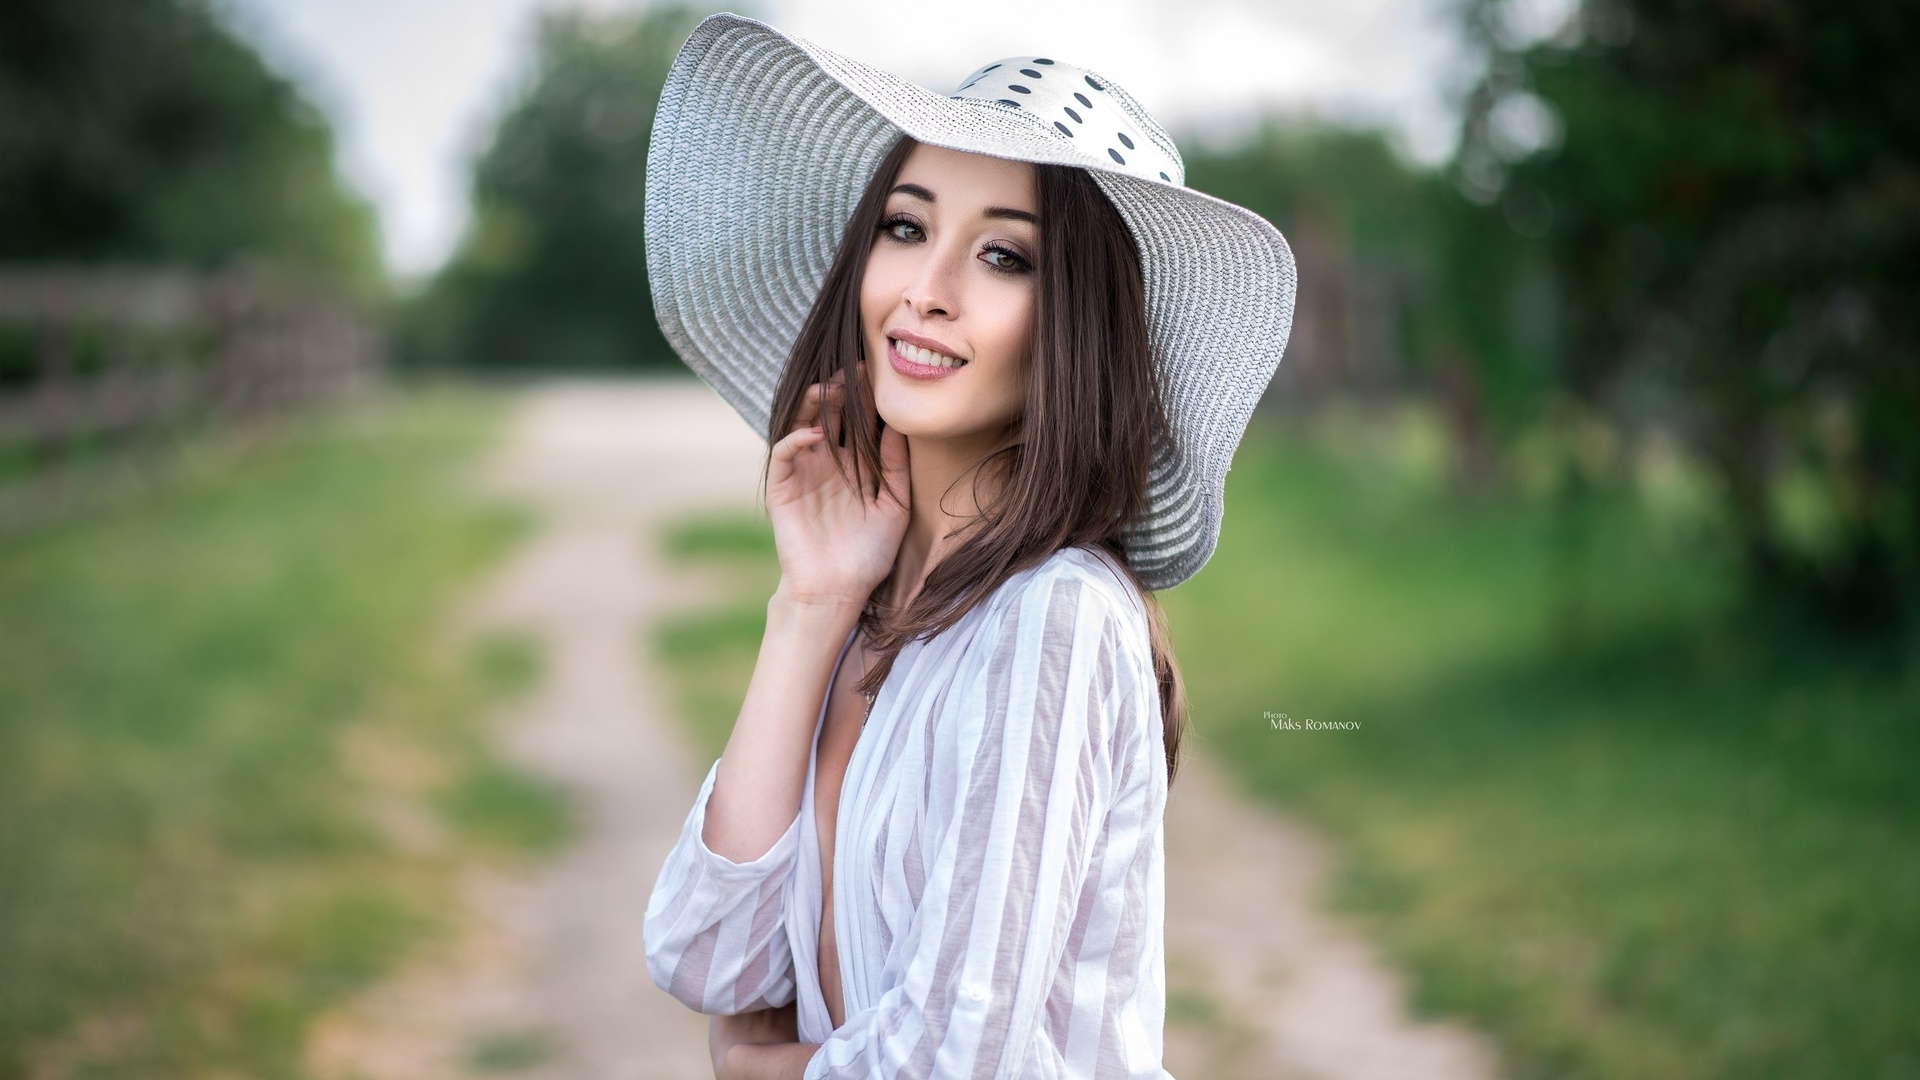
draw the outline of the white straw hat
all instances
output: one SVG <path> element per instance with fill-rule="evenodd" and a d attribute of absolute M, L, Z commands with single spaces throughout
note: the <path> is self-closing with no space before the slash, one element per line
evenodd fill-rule
<path fill-rule="evenodd" d="M 883 155 L 902 132 L 923 143 L 1010 159 L 1088 169 L 1128 226 L 1141 253 L 1151 338 L 1174 439 L 1155 446 L 1148 512 L 1122 539 L 1129 562 L 1151 590 L 1184 582 L 1205 564 L 1217 544 L 1226 472 L 1250 416 L 1280 362 L 1292 319 L 1296 269 L 1279 230 L 1249 210 L 1187 188 L 1179 151 L 1163 130 L 1117 83 L 1051 57 L 1015 57 L 984 65 L 946 96 L 749 19 L 721 13 L 698 24 L 668 73 L 651 138 L 646 177 L 645 231 L 648 268 L 658 321 L 679 356 L 758 432 L 767 435 L 774 392 L 794 341 L 834 258 L 847 221 Z"/>

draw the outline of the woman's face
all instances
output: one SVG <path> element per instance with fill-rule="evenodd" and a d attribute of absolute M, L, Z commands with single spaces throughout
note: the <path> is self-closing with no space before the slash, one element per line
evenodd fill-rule
<path fill-rule="evenodd" d="M 861 321 L 875 403 L 886 424 L 910 437 L 995 443 L 1022 414 L 1025 399 L 1035 304 L 1034 269 L 1038 235 L 1034 171 L 1032 165 L 921 144 L 910 153 L 886 201 L 881 227 L 873 242 L 861 290 Z"/>

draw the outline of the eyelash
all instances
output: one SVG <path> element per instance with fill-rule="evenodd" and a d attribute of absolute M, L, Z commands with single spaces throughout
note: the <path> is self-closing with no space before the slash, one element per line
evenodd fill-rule
<path fill-rule="evenodd" d="M 1011 266 L 999 265 L 992 262 L 987 263 L 989 269 L 997 273 L 1015 275 L 1026 273 L 1032 269 L 1030 262 L 1017 252 L 1005 246 L 989 244 L 984 251 L 1003 255 L 1014 261 L 1015 265 Z M 907 217 L 897 215 L 883 221 L 879 227 L 880 231 L 890 239 L 900 243 L 913 243 L 894 234 L 895 226 L 907 225 L 917 230 L 921 229 L 918 223 Z"/>

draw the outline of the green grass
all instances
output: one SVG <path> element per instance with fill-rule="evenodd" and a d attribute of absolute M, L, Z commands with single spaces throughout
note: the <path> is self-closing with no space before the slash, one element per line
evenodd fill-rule
<path fill-rule="evenodd" d="M 1777 624 L 1743 604 L 1698 506 L 1595 494 L 1574 530 L 1540 498 L 1465 507 L 1444 496 L 1421 455 L 1365 453 L 1355 440 L 1279 436 L 1256 428 L 1235 461 L 1220 549 L 1204 573 L 1166 597 L 1194 707 L 1194 738 L 1254 791 L 1326 828 L 1346 854 L 1337 897 L 1413 972 L 1421 1009 L 1463 1015 L 1496 1037 L 1516 1078 L 1920 1077 L 1920 1027 L 1911 1023 L 1920 970 L 1920 791 L 1908 777 L 1920 753 L 1920 659 L 1910 647 L 1861 649 Z M 1361 724 L 1359 730 L 1276 730 L 1267 714 Z"/>
<path fill-rule="evenodd" d="M 490 847 L 539 854 L 555 851 L 575 832 L 573 809 L 555 783 L 496 760 L 487 751 L 485 732 L 476 727 L 466 732 L 464 755 L 469 765 L 436 792 L 434 803 L 443 818 L 471 839 Z M 518 698 L 535 688 L 544 677 L 544 659 L 535 640 L 523 632 L 497 631 L 473 641 L 469 657 L 470 675 L 485 697 L 494 700 Z"/>
<path fill-rule="evenodd" d="M 0 1020 L 0 1075 L 298 1077 L 305 1026 L 323 1009 L 380 975 L 406 947 L 433 931 L 453 860 L 493 851 L 504 857 L 553 842 L 557 797 L 492 760 L 480 721 L 489 704 L 538 678 L 526 646 L 489 639 L 465 657 L 435 646 L 446 606 L 527 533 L 526 514 L 467 495 L 464 468 L 489 445 L 501 403 L 474 393 L 440 389 L 298 422 L 244 456 L 207 452 L 153 492 L 0 542 Z M 425 802 L 447 807 L 457 843 L 440 855 L 405 854 L 369 809 L 384 788 L 415 789 Z"/>
<path fill-rule="evenodd" d="M 552 1038 L 546 1032 L 535 1030 L 517 1030 L 489 1036 L 478 1040 L 470 1049 L 468 1056 L 468 1067 L 471 1072 L 486 1074 L 506 1074 L 523 1072 L 550 1061 L 555 1051 Z"/>
<path fill-rule="evenodd" d="M 665 556 L 682 567 L 711 569 L 725 577 L 724 597 L 712 607 L 682 612 L 661 621 L 646 647 L 671 671 L 676 714 L 685 719 L 704 775 L 707 766 L 722 753 L 740 709 L 764 633 L 767 601 L 780 580 L 771 527 L 763 513 L 751 511 L 696 516 L 673 524 L 660 540 Z"/>

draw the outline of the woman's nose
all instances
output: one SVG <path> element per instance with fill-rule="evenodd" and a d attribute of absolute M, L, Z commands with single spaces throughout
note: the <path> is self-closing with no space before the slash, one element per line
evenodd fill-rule
<path fill-rule="evenodd" d="M 912 310 L 922 317 L 938 315 L 950 317 L 957 313 L 958 277 L 952 253 L 930 249 L 904 294 L 904 298 Z"/>

